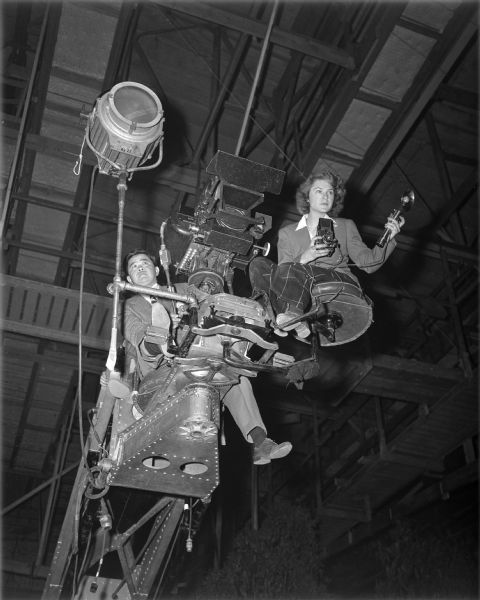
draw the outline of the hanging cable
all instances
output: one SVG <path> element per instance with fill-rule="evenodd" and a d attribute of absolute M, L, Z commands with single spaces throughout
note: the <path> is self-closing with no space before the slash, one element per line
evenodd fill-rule
<path fill-rule="evenodd" d="M 102 546 L 101 557 L 99 561 L 98 567 L 94 579 L 96 580 L 91 583 L 90 588 L 90 593 L 95 593 L 98 588 L 98 578 L 100 573 L 101 567 L 102 569 L 104 559 L 106 543 L 107 535 L 107 529 L 104 529 L 104 532 L 102 542 Z"/>
<path fill-rule="evenodd" d="M 82 561 L 78 570 L 76 565 L 75 568 L 75 573 L 73 577 L 72 593 L 72 597 L 75 597 L 77 593 L 80 581 L 80 577 L 84 574 L 89 552 L 92 539 L 92 529 L 89 527 L 87 540 L 85 544 L 85 548 L 83 554 Z M 78 557 L 78 553 L 74 556 Z"/>
<path fill-rule="evenodd" d="M 78 331 L 78 383 L 77 398 L 79 429 L 80 443 L 85 467 L 88 469 L 85 444 L 84 443 L 83 420 L 82 416 L 83 410 L 82 383 L 83 362 L 82 358 L 83 350 L 82 341 L 83 319 L 83 295 L 85 271 L 86 251 L 88 232 L 88 228 L 92 203 L 93 193 L 93 187 L 96 174 L 98 170 L 98 166 L 94 166 L 90 179 L 89 195 L 88 199 L 82 246 L 81 269 L 80 273 L 79 296 Z"/>
<path fill-rule="evenodd" d="M 71 596 L 70 595 L 71 600 L 74 600 L 76 593 L 76 582 L 78 575 L 78 554 L 79 553 L 75 554 L 74 564 L 73 575 L 73 582 Z"/>

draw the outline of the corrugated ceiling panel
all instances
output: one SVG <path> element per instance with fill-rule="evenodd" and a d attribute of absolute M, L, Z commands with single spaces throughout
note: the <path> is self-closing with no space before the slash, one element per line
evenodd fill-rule
<path fill-rule="evenodd" d="M 435 406 L 429 415 L 419 423 L 415 430 L 401 438 L 395 445 L 400 451 L 416 451 L 423 454 L 429 452 L 442 456 L 453 449 L 465 439 L 475 434 L 478 426 L 478 401 L 476 391 L 465 389 L 461 394 L 457 394 L 454 402 L 447 399 L 441 401 L 439 405 Z"/>
<path fill-rule="evenodd" d="M 423 1 L 419 2 L 416 0 L 410 2 L 404 11 L 403 17 L 417 23 L 422 24 L 435 29 L 440 32 L 444 32 L 443 31 L 450 20 L 456 8 L 461 4 L 460 0 L 450 0 L 446 1 L 438 0 L 427 2 Z"/>
<path fill-rule="evenodd" d="M 73 168 L 76 158 L 73 156 L 65 156 L 65 159 L 55 158 L 53 161 L 51 157 L 44 154 L 37 154 L 33 174 L 35 185 L 39 185 L 50 186 L 59 190 L 64 189 L 67 193 L 71 194 L 78 184 L 78 178 L 73 172 Z"/>
<path fill-rule="evenodd" d="M 436 129 L 441 140 L 443 151 L 462 157 L 472 157 L 478 154 L 478 114 L 475 110 L 470 110 L 443 102 L 438 102 L 432 105 L 431 112 L 434 118 Z"/>
<path fill-rule="evenodd" d="M 20 249 L 17 263 L 16 274 L 19 277 L 25 277 L 36 281 L 51 282 L 55 277 L 58 265 L 59 258 L 51 255 Z"/>
<path fill-rule="evenodd" d="M 5 398 L 14 397 L 18 397 L 19 401 L 23 401 L 23 397 L 28 387 L 33 366 L 33 362 L 28 360 L 27 355 L 24 360 L 20 360 L 16 354 L 14 358 L 9 358 L 8 351 L 4 351 L 2 358 L 3 392 Z"/>
<path fill-rule="evenodd" d="M 37 451 L 41 456 L 43 462 L 46 453 L 52 441 L 52 436 L 50 432 L 37 431 L 35 430 L 26 428 L 22 440 L 18 457 L 21 461 L 21 456 L 24 452 L 29 456 L 31 451 Z"/>
<path fill-rule="evenodd" d="M 43 466 L 46 451 L 49 446 L 41 444 L 43 445 L 34 445 L 27 449 L 22 446 L 22 448 L 17 457 L 15 463 L 15 468 L 19 470 L 32 471 L 36 473 L 40 472 Z"/>
<path fill-rule="evenodd" d="M 379 106 L 375 106 L 366 102 L 354 99 L 345 114 L 339 126 L 329 142 L 328 147 L 330 149 L 339 151 L 359 159 L 363 156 L 392 112 L 387 109 Z"/>
<path fill-rule="evenodd" d="M 40 424 L 45 427 L 49 428 L 53 431 L 55 429 L 61 408 L 61 399 L 58 399 L 57 406 L 58 407 L 54 408 L 52 403 L 52 409 L 48 410 L 47 408 L 37 409 L 32 407 L 29 412 L 29 415 L 27 421 L 27 430 L 29 425 L 33 425 Z M 48 434 L 47 438 L 50 439 L 52 434 Z M 30 439 L 30 432 L 28 432 L 28 436 Z"/>
<path fill-rule="evenodd" d="M 376 507 L 382 504 L 388 497 L 392 495 L 400 489 L 407 483 L 415 479 L 416 476 L 424 471 L 420 464 L 415 474 L 415 469 L 411 465 L 407 465 L 396 462 L 390 462 L 379 460 L 373 464 L 364 477 L 360 477 L 354 481 L 349 491 L 350 494 L 368 495 L 372 503 L 372 507 Z"/>
<path fill-rule="evenodd" d="M 69 221 L 70 215 L 63 211 L 58 211 L 48 208 L 29 204 L 26 211 L 24 233 L 23 231 L 24 239 L 28 238 L 29 242 L 51 248 L 61 249 L 63 245 L 62 241 L 58 236 L 58 231 L 66 228 Z"/>
<path fill-rule="evenodd" d="M 58 189 L 52 186 L 39 183 L 36 183 L 31 186 L 30 192 L 33 197 L 38 197 L 46 199 L 54 202 L 61 205 L 67 206 L 71 206 L 73 203 L 73 194 L 63 189 Z"/>
<path fill-rule="evenodd" d="M 52 377 L 47 381 L 42 380 L 37 383 L 34 395 L 34 402 L 41 403 L 42 408 L 50 410 L 55 409 L 62 403 L 65 397 L 65 391 L 71 378 L 71 370 L 68 370 L 68 374 L 65 374 L 66 368 L 61 368 L 54 371 L 46 371 L 45 375 Z M 57 381 L 53 381 L 52 378 L 58 376 L 59 374 L 63 377 Z"/>
<path fill-rule="evenodd" d="M 312 172 L 317 172 L 325 170 L 331 170 L 336 173 L 342 177 L 344 181 L 348 180 L 351 174 L 354 169 L 354 167 L 336 161 L 320 158 L 315 165 L 314 169 L 312 169 Z"/>
<path fill-rule="evenodd" d="M 436 40 L 404 28 L 396 26 L 364 81 L 361 90 L 375 93 L 395 101 L 400 101 L 410 87 L 415 77 L 427 58 L 436 41 Z"/>
<path fill-rule="evenodd" d="M 44 118 L 42 124 L 42 135 L 64 142 L 69 142 L 74 146 L 78 146 L 78 153 L 72 156 L 77 156 L 80 151 L 85 130 L 85 123 L 81 122 L 80 113 L 90 112 L 92 106 L 82 105 L 69 106 L 65 101 L 63 105 L 68 107 L 66 111 L 53 109 L 46 108 L 44 112 Z"/>
<path fill-rule="evenodd" d="M 105 70 L 105 64 L 111 52 L 117 17 L 92 12 L 85 4 L 68 2 L 63 4 L 61 24 L 58 35 L 54 58 L 54 66 L 65 68 L 80 74 L 95 77 L 103 81 Z M 93 43 L 85 43 L 85 31 L 88 31 L 89 38 Z M 121 5 L 117 2 L 111 2 L 112 7 Z"/>
<path fill-rule="evenodd" d="M 82 83 L 77 81 L 71 81 L 52 75 L 49 81 L 49 87 L 47 95 L 47 103 L 56 104 L 60 104 L 68 110 L 77 114 L 80 120 L 80 113 L 85 108 L 90 109 L 95 99 L 92 96 L 92 88 L 88 85 L 82 85 Z M 62 74 L 67 75 L 64 71 Z"/>
<path fill-rule="evenodd" d="M 12 163 L 15 152 L 15 146 L 13 143 L 9 143 L 8 139 L 4 135 L 2 146 L 2 160 L 0 161 L 1 165 L 2 181 L 2 188 L 6 189 L 9 176 L 10 172 L 10 167 Z"/>
<path fill-rule="evenodd" d="M 17 431 L 18 423 L 19 423 L 23 408 L 23 404 L 17 404 L 11 401 L 12 395 L 11 390 L 6 397 L 10 400 L 8 405 L 8 409 L 3 409 L 2 419 L 3 423 L 2 430 L 2 448 L 3 460 L 7 463 L 10 459 L 11 454 Z"/>
<path fill-rule="evenodd" d="M 448 83 L 457 87 L 478 93 L 478 78 L 473 75 L 478 74 L 479 56 L 478 41 L 474 44 L 473 44 L 452 75 Z M 477 105 L 475 109 L 479 109 Z"/>

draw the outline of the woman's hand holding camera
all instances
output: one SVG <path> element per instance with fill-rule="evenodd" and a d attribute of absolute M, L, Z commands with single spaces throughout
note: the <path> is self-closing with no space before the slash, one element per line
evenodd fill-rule
<path fill-rule="evenodd" d="M 321 237 L 315 236 L 311 241 L 310 245 L 302 254 L 300 259 L 300 263 L 305 264 L 310 262 L 316 259 L 328 256 L 330 253 L 330 247 L 322 241 Z"/>
<path fill-rule="evenodd" d="M 332 245 L 325 242 L 321 237 L 317 236 L 313 238 L 312 243 L 315 253 L 315 258 L 319 258 L 329 256 L 332 252 Z"/>

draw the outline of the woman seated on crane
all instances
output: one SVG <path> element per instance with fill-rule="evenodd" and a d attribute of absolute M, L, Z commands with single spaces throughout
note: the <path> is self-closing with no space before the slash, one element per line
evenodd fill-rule
<path fill-rule="evenodd" d="M 339 217 L 344 205 L 345 188 L 342 178 L 330 171 L 313 172 L 298 188 L 296 194 L 296 208 L 302 216 L 299 222 L 280 228 L 278 240 L 278 265 L 263 257 L 257 257 L 251 262 L 249 273 L 254 295 L 267 294 L 276 313 L 276 333 L 295 329 L 298 338 L 307 338 L 310 334 L 310 328 L 304 320 L 288 325 L 289 321 L 304 314 L 311 304 L 313 286 L 323 281 L 327 272 L 334 277 L 336 272 L 345 281 L 350 281 L 360 288 L 358 280 L 349 269 L 349 258 L 358 267 L 368 273 L 376 271 L 388 258 L 396 246 L 395 238 L 405 221 L 403 217 L 389 217 L 385 227 L 390 233 L 388 242 L 384 248 L 377 246 L 371 249 L 364 243 L 353 220 Z M 319 235 L 319 225 L 332 227 L 330 236 Z"/>

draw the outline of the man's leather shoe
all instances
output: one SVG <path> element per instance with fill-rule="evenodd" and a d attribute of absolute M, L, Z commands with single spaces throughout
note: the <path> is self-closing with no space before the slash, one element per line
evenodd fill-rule
<path fill-rule="evenodd" d="M 124 399 L 129 397 L 132 391 L 128 381 L 121 377 L 120 373 L 113 370 L 110 374 L 108 382 L 108 388 L 110 392 L 114 397 Z"/>
<path fill-rule="evenodd" d="M 253 461 L 255 465 L 262 465 L 270 463 L 272 459 L 282 458 L 288 455 L 292 449 L 292 445 L 289 441 L 278 444 L 266 437 L 259 446 L 254 446 L 254 452 Z"/>

